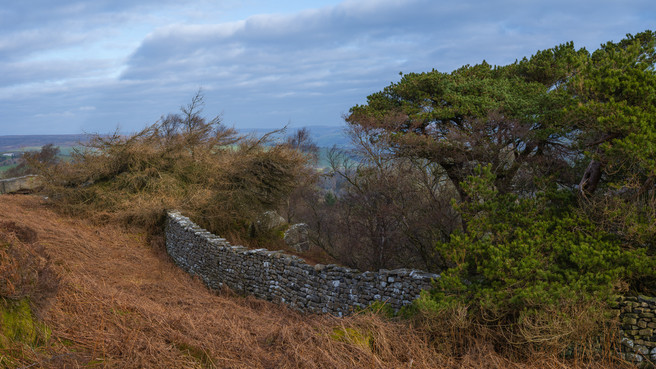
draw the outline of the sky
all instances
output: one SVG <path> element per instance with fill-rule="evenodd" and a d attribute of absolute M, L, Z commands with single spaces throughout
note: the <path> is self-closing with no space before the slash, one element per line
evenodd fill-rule
<path fill-rule="evenodd" d="M 221 116 L 225 125 L 241 128 L 273 128 L 344 124 L 343 117 L 353 105 L 365 103 L 367 96 L 400 79 L 399 72 L 450 71 L 464 65 L 483 61 L 500 66 L 568 41 L 592 51 L 602 43 L 621 40 L 625 35 L 656 28 L 656 0 L 457 0 L 292 0 L 288 1 L 252 0 L 0 0 L 0 135 L 101 133 L 138 131 L 167 114 L 177 112 L 201 88 L 205 102 L 205 116 Z"/>

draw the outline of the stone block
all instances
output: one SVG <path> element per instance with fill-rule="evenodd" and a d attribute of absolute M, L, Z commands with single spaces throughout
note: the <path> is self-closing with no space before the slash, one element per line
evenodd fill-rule
<path fill-rule="evenodd" d="M 635 345 L 633 349 L 635 353 L 645 356 L 649 354 L 649 349 L 646 347 L 642 345 Z"/>
<path fill-rule="evenodd" d="M 641 295 L 639 295 L 638 298 L 639 301 L 644 302 L 649 302 L 655 305 L 656 305 L 656 297 Z"/>
<path fill-rule="evenodd" d="M 32 191 L 39 188 L 42 184 L 42 180 L 38 176 L 34 175 L 29 175 L 25 176 L 0 180 L 0 194 L 10 193 L 24 191 Z"/>
<path fill-rule="evenodd" d="M 642 356 L 634 353 L 626 353 L 624 356 L 627 361 L 635 363 L 640 363 L 644 360 Z"/>
<path fill-rule="evenodd" d="M 293 249 L 299 252 L 307 251 L 310 247 L 309 228 L 307 224 L 303 223 L 299 223 L 291 226 L 289 228 L 284 234 L 284 239 L 285 243 Z"/>

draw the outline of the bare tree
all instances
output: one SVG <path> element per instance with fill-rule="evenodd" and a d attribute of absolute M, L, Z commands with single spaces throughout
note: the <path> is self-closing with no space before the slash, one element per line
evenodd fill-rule
<path fill-rule="evenodd" d="M 413 267 L 438 271 L 442 266 L 440 255 L 435 254 L 434 245 L 436 241 L 445 240 L 460 225 L 460 220 L 451 207 L 450 200 L 455 194 L 455 190 L 448 180 L 441 167 L 426 160 L 398 158 L 391 154 L 390 147 L 381 142 L 371 141 L 366 133 L 358 130 L 352 130 L 350 134 L 357 149 L 349 153 L 332 149 L 329 159 L 331 163 L 332 175 L 344 181 L 344 188 L 338 192 L 336 200 L 328 202 L 326 198 L 316 197 L 311 222 L 315 243 L 342 263 L 361 269 L 373 270 L 382 268 Z"/>
<path fill-rule="evenodd" d="M 38 151 L 31 151 L 25 152 L 21 155 L 20 162 L 16 167 L 10 169 L 5 172 L 5 177 L 14 177 L 37 173 L 39 169 L 56 165 L 59 160 L 58 156 L 60 152 L 59 148 L 50 143 L 45 145 Z"/>
<path fill-rule="evenodd" d="M 302 128 L 298 129 L 291 135 L 287 137 L 287 144 L 291 147 L 300 151 L 310 156 L 315 164 L 318 160 L 319 153 L 319 149 L 316 143 L 312 140 L 310 132 L 306 126 Z"/>

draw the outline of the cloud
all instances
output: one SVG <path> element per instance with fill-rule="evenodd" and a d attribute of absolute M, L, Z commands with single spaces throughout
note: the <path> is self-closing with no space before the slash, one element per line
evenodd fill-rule
<path fill-rule="evenodd" d="M 158 29 L 149 35 L 131 57 L 121 78 L 125 80 L 145 81 L 149 80 L 161 82 L 163 78 L 171 83 L 186 81 L 233 88 L 237 93 L 246 92 L 256 95 L 287 96 L 327 92 L 336 87 L 355 87 L 364 80 L 374 80 L 383 73 L 398 73 L 410 57 L 421 57 L 420 44 L 429 41 L 430 37 L 421 31 L 424 26 L 419 23 L 432 21 L 428 13 L 438 13 L 432 8 L 427 12 L 421 9 L 422 4 L 431 5 L 429 1 L 416 0 L 412 1 L 345 2 L 337 6 L 314 9 L 286 15 L 276 14 L 258 15 L 236 22 L 205 25 L 172 25 Z"/>
<path fill-rule="evenodd" d="M 242 126 L 279 126 L 291 120 L 294 124 L 337 124 L 352 105 L 365 102 L 366 96 L 399 79 L 398 72 L 450 71 L 462 65 L 479 63 L 484 59 L 493 64 L 505 64 L 572 39 L 577 47 L 597 48 L 600 43 L 653 27 L 656 7 L 652 0 L 523 1 L 347 0 L 332 5 L 329 0 L 319 1 L 326 6 L 308 8 L 307 1 L 285 2 L 285 12 L 260 12 L 249 9 L 249 16 L 229 17 L 225 15 L 246 5 L 277 8 L 265 0 L 226 0 L 219 2 L 207 0 L 60 0 L 28 0 L 10 2 L 0 10 L 0 120 L 0 133 L 29 129 L 36 132 L 66 128 L 67 132 L 113 130 L 118 123 L 127 130 L 137 130 L 184 103 L 200 86 L 205 90 L 208 115 L 224 112 L 225 122 Z M 23 127 L 6 123 L 20 120 Z M 96 109 L 79 110 L 86 105 Z"/>
<path fill-rule="evenodd" d="M 577 38 L 577 45 L 605 39 L 599 33 L 598 22 L 606 22 L 605 35 L 621 36 L 627 32 L 637 32 L 643 29 L 624 29 L 627 19 L 612 22 L 626 12 L 625 4 L 589 2 L 553 1 L 547 6 L 535 6 L 513 0 L 495 2 L 475 1 L 453 3 L 428 0 L 348 0 L 334 6 L 305 10 L 290 14 L 258 14 L 237 22 L 209 24 L 175 24 L 153 30 L 130 57 L 121 76 L 124 81 L 149 81 L 167 88 L 182 82 L 205 86 L 216 100 L 228 103 L 227 116 L 237 109 L 251 110 L 258 109 L 261 120 L 285 119 L 278 109 L 267 110 L 269 105 L 289 104 L 288 111 L 300 104 L 307 104 L 307 112 L 303 114 L 290 113 L 287 118 L 309 122 L 318 120 L 335 123 L 349 107 L 362 102 L 366 96 L 398 78 L 398 72 L 428 71 L 434 68 L 447 72 L 465 64 L 478 63 L 485 59 L 492 64 L 505 64 L 545 48 Z M 254 124 L 259 124 L 247 112 L 235 114 Z M 628 12 L 634 25 L 640 24 L 637 12 Z M 340 107 L 328 113 L 327 104 Z M 645 17 L 641 24 L 649 23 Z"/>
<path fill-rule="evenodd" d="M 531 6 L 518 1 L 484 2 L 463 2 L 456 5 L 427 0 L 398 1 L 350 0 L 334 6 L 307 10 L 292 14 L 259 14 L 237 22 L 198 25 L 176 24 L 157 29 L 148 36 L 130 58 L 122 78 L 129 80 L 147 80 L 171 71 L 181 80 L 211 78 L 221 71 L 228 71 L 235 78 L 246 78 L 251 74 L 297 74 L 305 70 L 323 73 L 328 65 L 332 76 L 345 69 L 391 69 L 401 67 L 428 69 L 435 67 L 447 71 L 462 65 L 479 62 L 485 58 L 500 63 L 506 63 L 538 50 L 574 39 L 583 44 L 599 39 L 600 23 L 605 23 L 605 34 L 619 34 L 612 29 L 626 27 L 627 21 L 640 24 L 637 13 L 621 19 L 627 5 L 614 2 L 601 3 L 561 1 L 553 1 L 549 7 Z M 619 35 L 643 30 L 639 28 L 620 31 Z M 442 54 L 450 58 L 438 58 Z"/>
<path fill-rule="evenodd" d="M 126 27 L 135 28 L 142 24 L 156 23 L 156 9 L 165 9 L 170 6 L 183 7 L 194 0 L 96 0 L 92 1 L 82 0 L 59 0 L 54 2 L 47 0 L 24 0 L 7 2 L 0 11 L 0 58 L 6 60 L 18 60 L 52 50 L 58 50 L 75 46 L 88 45 L 108 37 L 114 37 Z"/>

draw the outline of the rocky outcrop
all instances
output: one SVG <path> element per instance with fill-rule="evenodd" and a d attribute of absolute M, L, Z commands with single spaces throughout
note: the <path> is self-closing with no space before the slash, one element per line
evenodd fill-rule
<path fill-rule="evenodd" d="M 34 175 L 27 175 L 27 176 L 5 179 L 0 180 L 0 194 L 20 192 L 27 191 L 32 191 L 39 188 L 42 184 L 41 180 L 38 176 Z"/>
<path fill-rule="evenodd" d="M 290 226 L 288 230 L 284 234 L 284 240 L 286 244 L 294 250 L 300 252 L 308 251 L 310 247 L 309 230 L 309 226 L 304 223 L 298 223 Z"/>
<path fill-rule="evenodd" d="M 279 228 L 286 224 L 285 218 L 281 216 L 275 211 L 266 211 L 258 216 L 256 220 L 253 225 L 257 234 L 265 234 L 277 228 Z"/>

